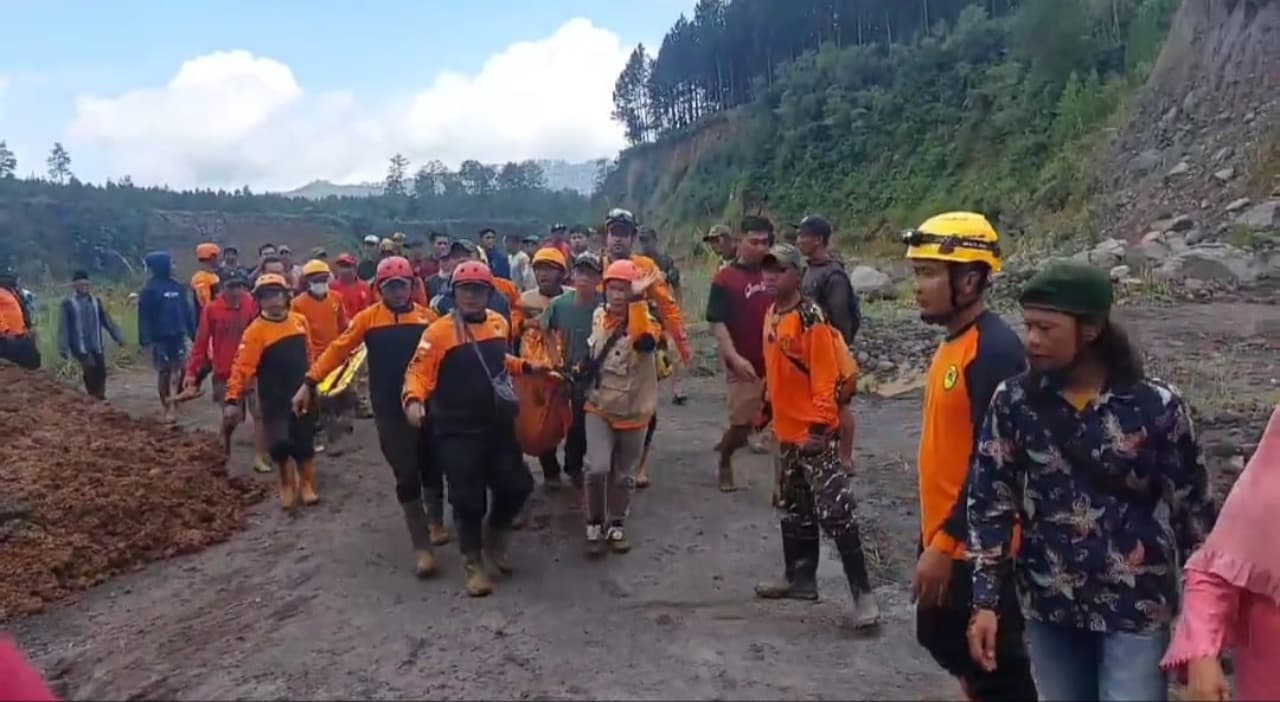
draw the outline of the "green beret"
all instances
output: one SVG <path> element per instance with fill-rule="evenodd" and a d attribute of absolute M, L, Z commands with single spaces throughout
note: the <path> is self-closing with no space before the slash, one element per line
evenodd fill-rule
<path fill-rule="evenodd" d="M 1020 304 L 1024 307 L 1048 309 L 1074 315 L 1104 316 L 1109 313 L 1114 300 L 1113 285 L 1106 271 L 1091 265 L 1071 262 L 1059 262 L 1050 265 L 1033 276 L 1022 288 L 1019 299 Z"/>

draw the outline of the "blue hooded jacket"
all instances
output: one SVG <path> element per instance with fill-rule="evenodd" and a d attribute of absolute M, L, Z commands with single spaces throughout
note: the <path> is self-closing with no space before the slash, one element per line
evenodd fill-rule
<path fill-rule="evenodd" d="M 145 256 L 144 261 L 151 276 L 139 294 L 138 311 L 139 345 L 147 346 L 160 340 L 186 338 L 194 340 L 196 333 L 196 324 L 188 287 L 175 280 L 172 275 L 172 259 L 167 252 L 152 252 Z"/>

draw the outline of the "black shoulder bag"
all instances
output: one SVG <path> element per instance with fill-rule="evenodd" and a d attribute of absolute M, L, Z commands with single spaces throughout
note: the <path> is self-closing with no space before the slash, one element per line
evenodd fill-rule
<path fill-rule="evenodd" d="M 496 374 L 491 370 L 467 324 L 455 310 L 453 315 L 456 327 L 461 339 L 470 345 L 490 381 L 492 397 L 496 415 L 500 420 L 514 422 L 519 413 L 519 399 L 513 385 L 511 377 L 503 366 Z"/>

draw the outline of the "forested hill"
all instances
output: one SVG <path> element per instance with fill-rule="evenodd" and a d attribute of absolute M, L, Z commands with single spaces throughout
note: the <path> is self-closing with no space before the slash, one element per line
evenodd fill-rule
<path fill-rule="evenodd" d="M 75 268 L 85 268 L 106 277 L 136 274 L 143 253 L 155 249 L 170 250 L 186 261 L 193 247 L 202 240 L 236 245 L 247 254 L 264 242 L 287 243 L 300 251 L 314 246 L 353 247 L 361 236 L 372 233 L 384 236 L 399 231 L 423 237 L 433 230 L 472 238 L 482 226 L 492 226 L 503 232 L 544 233 L 552 223 L 586 221 L 590 213 L 588 197 L 574 190 L 550 190 L 539 165 L 529 162 L 494 168 L 468 160 L 455 172 L 434 161 L 414 171 L 405 157 L 392 157 L 382 195 L 370 197 L 328 197 L 316 199 L 252 193 L 247 187 L 234 191 L 211 190 L 179 191 L 153 187 L 137 187 L 127 180 L 96 185 L 82 183 L 71 173 L 69 157 L 58 170 L 51 165 L 48 179 L 18 179 L 0 163 L 0 268 L 13 266 L 29 279 L 62 278 Z"/>
<path fill-rule="evenodd" d="M 1027 212 L 1062 214 L 1063 227 L 1084 226 L 1091 157 L 1105 132 L 1147 78 L 1179 0 L 750 0 L 700 0 L 692 18 L 680 16 L 654 54 L 638 46 L 615 84 L 615 113 L 633 144 L 614 164 L 597 196 L 636 208 L 652 222 L 666 227 L 699 225 L 746 210 L 764 210 L 785 221 L 810 211 L 822 211 L 848 230 L 871 231 L 883 225 L 904 225 L 938 209 L 971 208 L 1007 218 Z"/>

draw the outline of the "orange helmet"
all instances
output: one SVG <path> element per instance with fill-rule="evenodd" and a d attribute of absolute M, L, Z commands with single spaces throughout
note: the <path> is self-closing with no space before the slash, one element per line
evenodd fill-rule
<path fill-rule="evenodd" d="M 260 276 L 256 281 L 253 288 L 254 295 L 269 290 L 267 289 L 277 288 L 284 291 L 289 291 L 289 285 L 285 277 L 279 274 L 269 273 Z"/>
<path fill-rule="evenodd" d="M 603 279 L 606 283 L 611 280 L 618 280 L 630 283 L 639 280 L 643 277 L 643 273 L 639 267 L 630 260 L 625 259 L 611 262 L 604 273 Z"/>
<path fill-rule="evenodd" d="M 463 261 L 454 268 L 451 278 L 451 283 L 455 286 L 465 284 L 481 284 L 494 287 L 494 279 L 491 271 L 487 265 L 478 261 Z"/>
<path fill-rule="evenodd" d="M 219 258 L 221 252 L 220 247 L 213 243 L 202 243 L 197 246 L 195 251 L 197 260 L 202 261 L 206 261 Z"/>
<path fill-rule="evenodd" d="M 412 281 L 414 275 L 412 266 L 406 258 L 399 256 L 390 256 L 379 262 L 376 270 L 375 281 L 376 286 L 380 287 L 389 281 L 396 280 Z"/>

